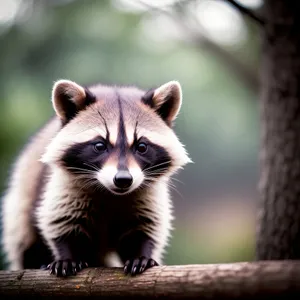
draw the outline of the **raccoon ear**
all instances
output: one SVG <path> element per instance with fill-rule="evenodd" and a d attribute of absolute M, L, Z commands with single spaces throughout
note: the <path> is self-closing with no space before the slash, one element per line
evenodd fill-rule
<path fill-rule="evenodd" d="M 153 89 L 147 92 L 142 99 L 143 102 L 153 108 L 169 126 L 172 126 L 172 122 L 174 121 L 178 114 L 181 106 L 182 100 L 182 92 L 180 83 L 176 81 L 171 81 L 155 89 Z"/>
<path fill-rule="evenodd" d="M 54 85 L 52 91 L 52 103 L 55 111 L 58 117 L 65 123 L 74 117 L 78 111 L 84 108 L 89 104 L 95 100 L 91 94 L 86 89 L 74 82 L 69 80 L 58 80 Z"/>

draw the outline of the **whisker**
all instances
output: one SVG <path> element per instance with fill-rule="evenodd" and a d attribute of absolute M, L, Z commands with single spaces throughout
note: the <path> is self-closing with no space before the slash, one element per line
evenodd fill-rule
<path fill-rule="evenodd" d="M 82 163 L 92 168 L 96 171 L 98 172 L 100 169 L 96 166 L 94 164 L 88 163 Z"/>
<path fill-rule="evenodd" d="M 157 170 L 143 170 L 144 173 L 148 174 L 152 174 L 153 172 L 153 174 L 157 172 L 160 173 L 158 172 L 163 172 L 168 170 L 168 168 L 166 167 L 162 168 L 161 168 Z"/>
<path fill-rule="evenodd" d="M 185 183 L 178 179 L 177 178 L 171 177 L 170 180 L 175 180 L 175 181 L 184 185 L 185 185 Z"/>
<path fill-rule="evenodd" d="M 93 178 L 89 178 L 91 179 L 84 181 L 84 183 L 81 188 L 81 190 L 88 189 L 89 189 L 94 186 L 97 185 L 98 181 Z"/>
<path fill-rule="evenodd" d="M 77 174 L 76 179 L 75 177 L 74 181 L 79 182 L 90 180 L 96 180 L 95 178 L 89 175 L 85 174 Z"/>
<path fill-rule="evenodd" d="M 167 173 L 163 172 L 168 170 L 166 167 L 165 169 L 161 169 L 157 171 L 148 172 L 144 172 L 145 175 L 148 176 L 160 175 L 164 175 Z M 172 182 L 173 180 L 184 185 L 185 183 L 178 179 L 174 177 L 172 177 L 169 178 Z"/>
<path fill-rule="evenodd" d="M 152 178 L 146 177 L 145 179 L 146 181 L 150 181 L 156 183 L 160 181 L 158 178 Z M 166 184 L 170 187 L 176 189 L 176 188 L 175 184 L 171 183 L 173 182 L 167 181 Z"/>
<path fill-rule="evenodd" d="M 167 173 L 163 170 L 159 171 L 147 172 L 143 173 L 147 176 L 150 176 L 153 175 L 151 176 L 156 175 L 164 175 Z"/>
<path fill-rule="evenodd" d="M 159 179 L 155 178 L 147 177 L 145 177 L 144 182 L 141 184 L 149 188 L 153 187 L 148 183 L 151 182 L 155 183 L 159 182 Z M 175 185 L 168 181 L 166 183 L 168 187 L 175 191 L 180 197 L 183 201 L 183 196 L 177 189 Z"/>
<path fill-rule="evenodd" d="M 155 183 L 159 183 L 161 181 L 159 180 L 161 179 L 157 178 L 146 177 L 145 179 L 146 181 L 150 181 Z M 168 182 L 165 183 L 169 185 L 169 184 L 173 184 L 172 183 Z"/>
<path fill-rule="evenodd" d="M 79 171 L 75 171 L 77 170 L 71 172 L 74 174 L 79 175 L 83 175 L 87 177 L 87 178 L 94 177 L 94 174 L 89 172 Z"/>
<path fill-rule="evenodd" d="M 86 187 L 87 183 L 90 183 L 95 184 L 99 181 L 95 178 L 94 174 L 92 177 L 91 174 L 86 174 L 82 173 L 84 174 L 77 174 L 76 179 L 75 177 L 75 182 L 78 182 L 80 185 L 80 191 L 81 191 Z"/>
<path fill-rule="evenodd" d="M 177 190 L 175 186 L 170 186 L 176 193 L 177 191 L 177 193 L 183 201 L 184 198 L 183 195 Z"/>
<path fill-rule="evenodd" d="M 75 167 L 66 167 L 67 169 L 72 170 L 78 170 L 84 172 L 95 173 L 95 171 L 87 169 Z"/>
<path fill-rule="evenodd" d="M 144 186 L 148 188 L 151 188 L 151 185 L 145 181 L 141 184 L 140 188 L 141 187 L 143 187 Z"/>
<path fill-rule="evenodd" d="M 153 177 L 154 179 L 154 177 L 158 178 L 160 176 L 166 175 L 166 172 L 158 172 L 156 173 L 145 173 L 144 175 L 147 177 Z"/>
<path fill-rule="evenodd" d="M 95 192 L 98 189 L 102 190 L 103 189 L 104 189 L 103 185 L 97 180 L 96 176 L 97 172 L 93 170 L 86 169 L 75 167 L 67 167 L 67 169 L 72 170 L 72 172 L 77 175 L 74 179 L 74 181 L 79 183 L 80 187 L 79 192 L 81 192 L 85 189 L 89 189 L 93 187 Z M 96 168 L 95 166 L 91 164 L 85 163 L 85 164 L 90 166 L 91 167 Z"/>
<path fill-rule="evenodd" d="M 158 172 L 168 170 L 168 168 L 167 167 L 163 167 L 161 168 L 160 168 L 156 170 L 143 170 L 143 172 L 148 173 L 154 172 Z"/>
<path fill-rule="evenodd" d="M 156 167 L 167 164 L 171 162 L 171 160 L 158 164 L 155 165 L 144 169 L 143 171 L 147 171 Z"/>

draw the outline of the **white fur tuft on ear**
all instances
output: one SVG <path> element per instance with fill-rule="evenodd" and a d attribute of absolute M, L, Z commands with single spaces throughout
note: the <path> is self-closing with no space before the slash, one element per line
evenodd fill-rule
<path fill-rule="evenodd" d="M 174 121 L 178 114 L 180 110 L 182 102 L 182 91 L 180 83 L 177 81 L 171 81 L 155 89 L 152 100 L 154 104 L 154 108 L 162 117 L 169 125 Z"/>
<path fill-rule="evenodd" d="M 81 86 L 74 82 L 69 80 L 59 80 L 55 82 L 52 91 L 52 101 L 54 109 L 56 113 L 61 119 L 65 121 L 70 118 L 73 117 L 76 112 L 77 111 L 84 107 L 85 103 L 86 96 L 85 89 Z"/>

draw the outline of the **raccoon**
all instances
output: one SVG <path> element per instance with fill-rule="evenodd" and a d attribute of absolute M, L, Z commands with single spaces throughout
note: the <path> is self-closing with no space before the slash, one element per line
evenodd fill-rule
<path fill-rule="evenodd" d="M 101 84 L 85 87 L 69 80 L 60 80 L 54 83 L 52 91 L 52 103 L 56 115 L 34 136 L 21 153 L 13 167 L 10 183 L 3 199 L 3 248 L 8 260 L 10 270 L 17 270 L 29 268 L 43 268 L 58 276 L 74 275 L 84 267 L 124 267 L 125 274 L 136 275 L 153 266 L 163 264 L 162 259 L 171 234 L 173 217 L 169 186 L 169 181 L 174 173 L 191 161 L 185 148 L 180 142 L 173 129 L 173 124 L 179 112 L 182 101 L 182 93 L 180 84 L 173 80 L 159 87 L 146 91 L 130 86 L 107 86 Z"/>

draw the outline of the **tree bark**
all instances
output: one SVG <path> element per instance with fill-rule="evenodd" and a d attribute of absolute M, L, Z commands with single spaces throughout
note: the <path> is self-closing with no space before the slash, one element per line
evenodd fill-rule
<path fill-rule="evenodd" d="M 260 203 L 258 223 L 256 255 L 258 260 L 300 259 L 300 29 L 300 1 L 286 0 L 264 0 L 264 17 L 266 21 L 264 31 L 262 87 L 261 116 L 262 133 L 261 144 L 261 170 L 259 190 L 260 196 Z"/>
<path fill-rule="evenodd" d="M 40 297 L 46 298 L 55 296 L 61 299 L 72 297 L 106 299 L 124 298 L 129 299 L 137 298 L 150 299 L 162 298 L 167 299 L 242 299 L 265 299 L 271 295 L 275 299 L 284 299 L 288 296 L 292 296 L 296 299 L 300 299 L 300 262 L 289 261 L 257 262 L 249 263 L 245 262 L 229 264 L 207 265 L 165 266 L 155 267 L 136 277 L 124 276 L 122 269 L 94 268 L 86 269 L 80 272 L 75 276 L 67 278 L 60 278 L 50 275 L 48 271 L 36 270 L 29 270 L 9 272 L 0 270 L 0 293 L 1 299 L 11 298 Z"/>

